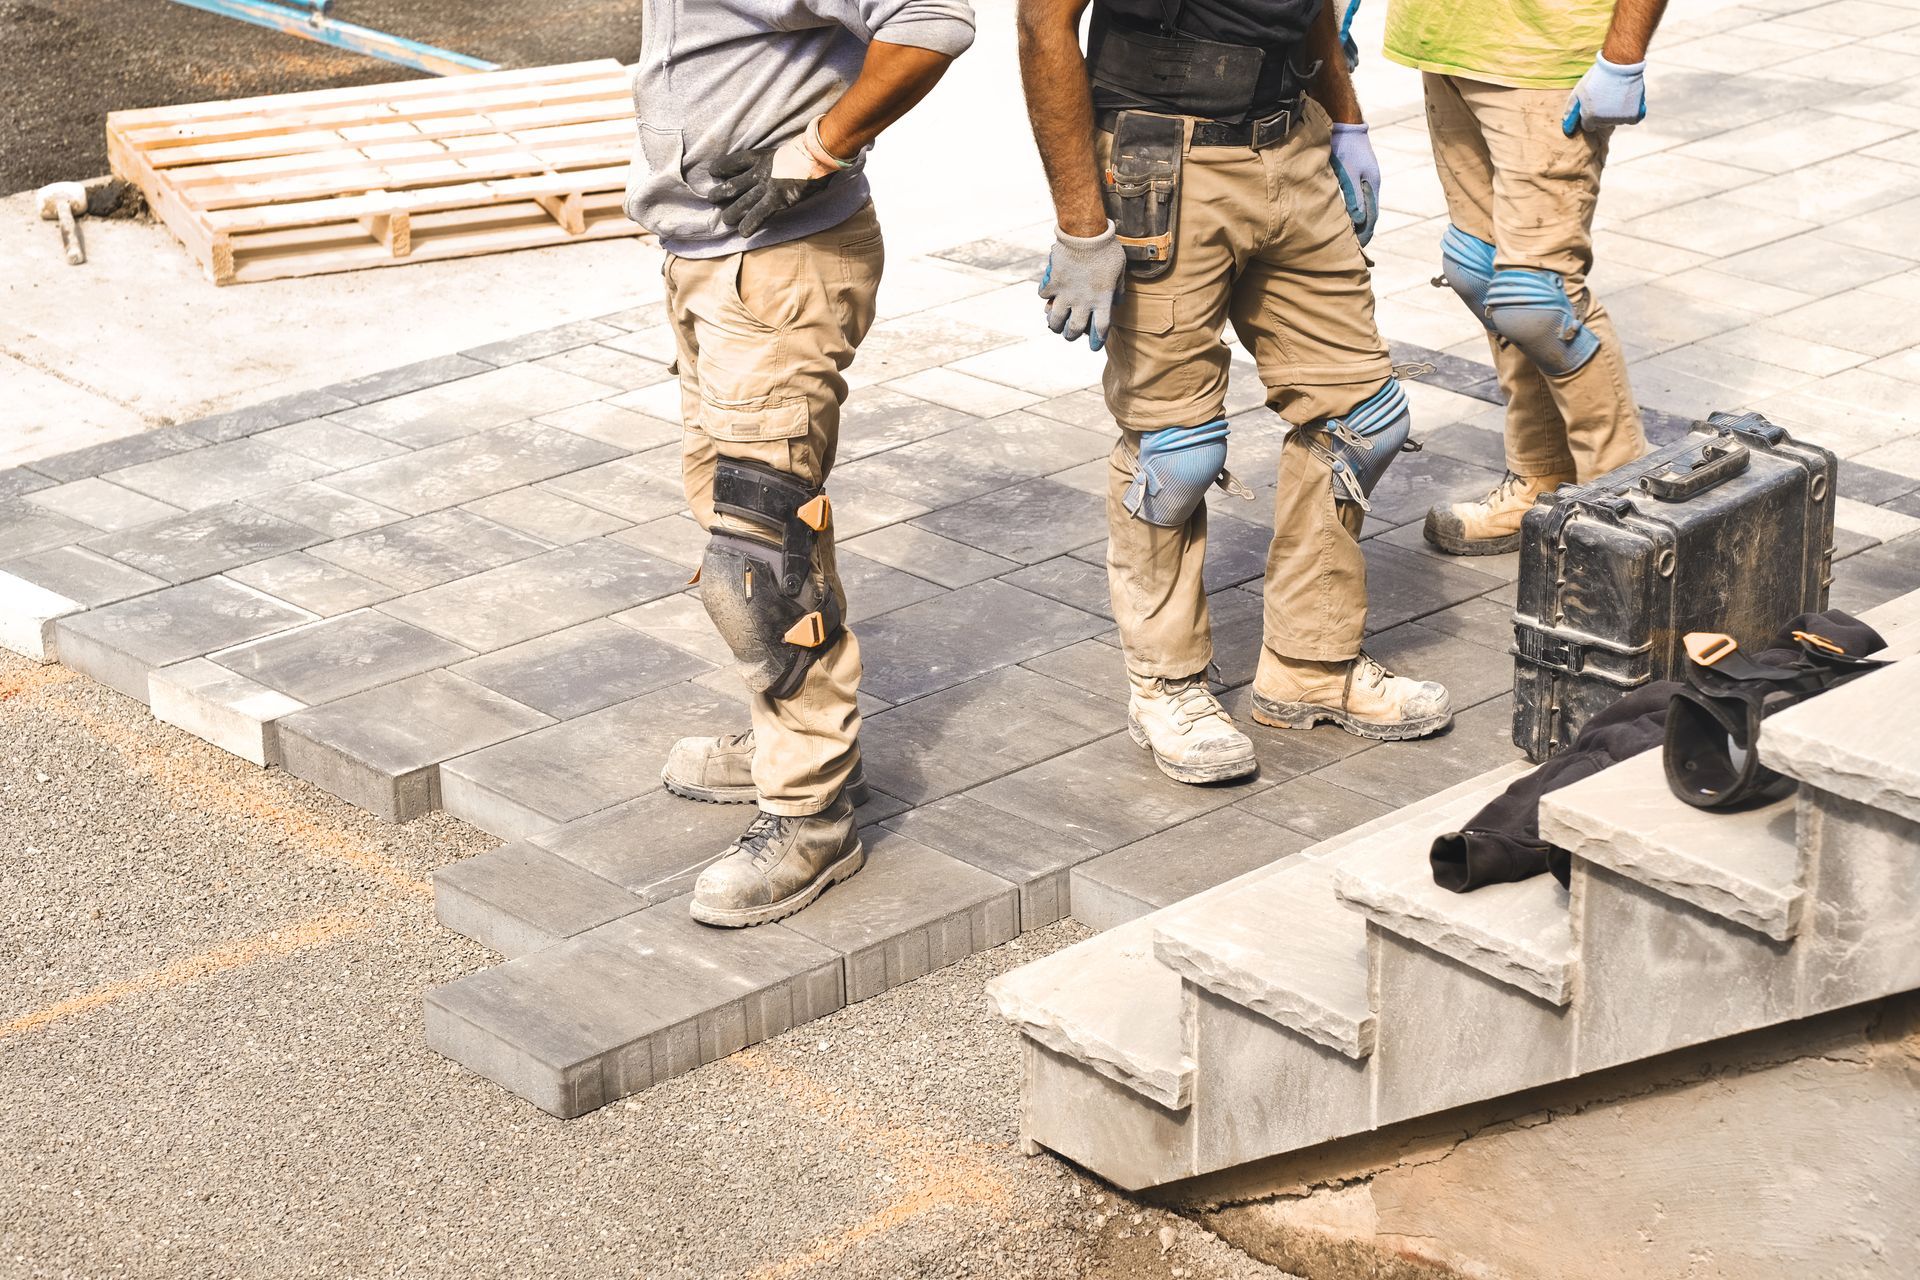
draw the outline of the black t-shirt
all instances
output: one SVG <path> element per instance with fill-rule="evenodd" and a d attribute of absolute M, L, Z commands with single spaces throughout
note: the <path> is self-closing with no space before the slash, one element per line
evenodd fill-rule
<path fill-rule="evenodd" d="M 1302 38 L 1315 20 L 1324 0 L 1164 0 L 1095 0 L 1098 4 L 1134 25 L 1157 28 L 1166 26 L 1170 10 L 1174 15 L 1172 27 L 1181 34 L 1204 40 L 1266 48 L 1290 45 Z"/>

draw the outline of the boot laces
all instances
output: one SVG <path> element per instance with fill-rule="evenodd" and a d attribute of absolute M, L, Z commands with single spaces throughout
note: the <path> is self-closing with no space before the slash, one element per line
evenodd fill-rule
<path fill-rule="evenodd" d="M 1370 655 L 1363 650 L 1355 659 L 1350 669 L 1349 680 L 1370 689 L 1381 687 L 1385 682 L 1394 678 L 1392 673 Z"/>
<path fill-rule="evenodd" d="M 782 820 L 777 816 L 763 811 L 758 813 L 736 844 L 737 850 L 748 855 L 756 870 L 764 870 L 777 860 L 773 850 L 774 842 L 782 832 Z"/>
<path fill-rule="evenodd" d="M 1509 470 L 1505 472 L 1502 478 L 1489 495 L 1487 504 L 1491 507 L 1499 504 L 1502 500 L 1511 499 L 1518 488 L 1525 484 L 1525 478 Z"/>
<path fill-rule="evenodd" d="M 750 729 L 742 732 L 723 735 L 718 738 L 716 744 L 719 749 L 734 749 L 742 746 L 751 738 L 753 731 Z"/>
<path fill-rule="evenodd" d="M 1206 674 L 1201 674 L 1184 682 L 1161 681 L 1161 690 L 1170 700 L 1172 717 L 1183 730 L 1210 718 L 1228 719 L 1227 714 L 1209 689 Z"/>

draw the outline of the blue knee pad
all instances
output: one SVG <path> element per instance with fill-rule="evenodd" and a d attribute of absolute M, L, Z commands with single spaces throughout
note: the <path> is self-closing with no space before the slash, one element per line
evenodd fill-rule
<path fill-rule="evenodd" d="M 1505 268 L 1496 271 L 1486 293 L 1486 312 L 1491 329 L 1522 352 L 1541 371 L 1550 376 L 1565 376 L 1582 368 L 1597 352 L 1600 342 L 1576 314 L 1560 275 L 1543 269 Z"/>
<path fill-rule="evenodd" d="M 1412 413 L 1399 381 L 1390 377 L 1381 388 L 1346 414 L 1309 424 L 1309 429 L 1321 434 L 1318 442 L 1325 450 L 1322 457 L 1331 464 L 1336 499 L 1355 502 L 1364 509 L 1370 509 L 1368 497 L 1393 460 L 1409 441 Z"/>
<path fill-rule="evenodd" d="M 1123 494 L 1123 505 L 1134 516 L 1150 524 L 1167 527 L 1182 527 L 1205 497 L 1208 488 L 1217 482 L 1231 488 L 1234 483 L 1226 472 L 1229 426 L 1223 418 L 1199 426 L 1168 428 L 1142 434 L 1137 465 L 1132 481 Z"/>
<path fill-rule="evenodd" d="M 1434 282 L 1450 286 L 1476 318 L 1491 329 L 1486 312 L 1486 295 L 1495 273 L 1495 245 L 1470 235 L 1450 224 L 1443 237 L 1442 246 L 1443 275 Z"/>

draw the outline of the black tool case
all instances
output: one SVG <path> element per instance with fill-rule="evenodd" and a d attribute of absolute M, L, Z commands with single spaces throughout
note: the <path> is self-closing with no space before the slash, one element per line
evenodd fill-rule
<path fill-rule="evenodd" d="M 1836 457 L 1830 451 L 1797 441 L 1759 415 L 1715 414 L 1685 438 L 1593 481 L 1545 495 L 1523 519 L 1514 627 L 1516 664 L 1513 741 L 1537 762 L 1569 744 L 1587 720 L 1628 692 L 1650 682 L 1680 677 L 1684 670 L 1683 637 L 1690 631 L 1727 632 L 1748 650 L 1764 647 L 1782 624 L 1800 612 L 1824 609 L 1831 580 Z"/>

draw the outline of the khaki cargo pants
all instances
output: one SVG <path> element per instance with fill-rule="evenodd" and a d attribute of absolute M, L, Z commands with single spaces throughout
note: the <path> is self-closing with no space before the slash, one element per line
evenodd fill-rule
<path fill-rule="evenodd" d="M 1570 139 L 1560 131 L 1569 91 L 1518 89 L 1425 72 L 1425 100 L 1432 147 L 1452 222 L 1464 232 L 1496 245 L 1496 268 L 1534 268 L 1560 273 L 1573 304 L 1600 343 L 1598 353 L 1579 371 L 1550 379 L 1516 348 L 1488 334 L 1500 383 L 1508 398 L 1505 437 L 1508 469 L 1521 476 L 1574 475 L 1582 483 L 1639 457 L 1647 450 L 1643 428 L 1628 378 L 1626 358 L 1604 308 L 1585 286 L 1593 262 L 1592 223 L 1610 134 L 1579 131 Z"/>
<path fill-rule="evenodd" d="M 1258 152 L 1246 147 L 1189 147 L 1185 153 L 1174 266 L 1151 282 L 1129 279 L 1106 340 L 1105 399 L 1123 433 L 1109 460 L 1109 591 L 1131 671 L 1175 679 L 1203 671 L 1213 656 L 1202 568 L 1208 528 L 1205 503 L 1179 529 L 1152 525 L 1131 515 L 1121 501 L 1136 468 L 1141 432 L 1206 423 L 1223 415 L 1230 355 L 1221 333 L 1228 322 L 1256 362 L 1271 408 L 1296 425 L 1348 412 L 1386 383 L 1392 366 L 1376 325 L 1370 276 L 1330 165 L 1328 116 L 1309 99 L 1302 122 L 1283 141 Z M 1357 536 L 1363 512 L 1354 504 L 1335 501 L 1331 473 L 1295 431 L 1286 439 L 1279 466 L 1264 592 L 1263 644 L 1280 657 L 1341 662 L 1359 653 L 1366 615 L 1366 569 Z M 1103 168 L 1112 138 L 1103 134 L 1099 148 Z"/>
<path fill-rule="evenodd" d="M 692 513 L 704 529 L 715 521 L 711 492 L 719 457 L 752 459 L 822 485 L 834 466 L 840 408 L 849 390 L 842 375 L 873 322 L 884 257 L 880 226 L 871 203 L 841 225 L 795 241 L 712 259 L 669 257 L 664 267 L 667 307 L 676 333 L 685 425 L 682 475 Z M 753 776 L 763 810 L 788 817 L 818 813 L 830 803 L 857 763 L 859 646 L 850 629 L 812 665 L 798 693 L 779 701 L 748 692 L 755 742 Z M 835 567 L 831 524 L 819 540 L 819 562 L 844 610 L 845 598 Z"/>

